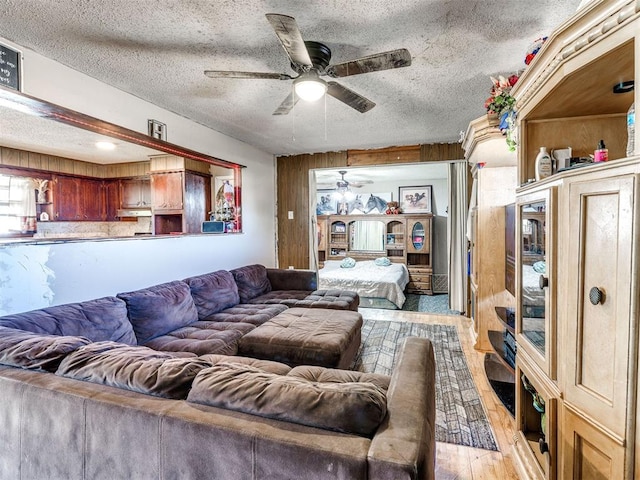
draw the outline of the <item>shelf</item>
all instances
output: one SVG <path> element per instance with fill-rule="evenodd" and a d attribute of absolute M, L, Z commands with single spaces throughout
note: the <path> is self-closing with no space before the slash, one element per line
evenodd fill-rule
<path fill-rule="evenodd" d="M 515 369 L 507 362 L 505 348 L 503 332 L 493 330 L 489 330 L 487 333 L 490 342 L 496 354 L 496 356 L 512 374 L 515 374 Z"/>
<path fill-rule="evenodd" d="M 515 335 L 515 310 L 511 307 L 507 307 L 495 306 L 495 310 L 500 320 L 508 331 Z M 509 310 L 511 310 L 513 314 L 509 315 Z"/>
<path fill-rule="evenodd" d="M 515 417 L 515 377 L 513 371 L 508 369 L 503 361 L 499 359 L 497 354 L 493 353 L 486 353 L 484 361 L 485 374 L 492 388 L 500 401 L 511 415 Z"/>

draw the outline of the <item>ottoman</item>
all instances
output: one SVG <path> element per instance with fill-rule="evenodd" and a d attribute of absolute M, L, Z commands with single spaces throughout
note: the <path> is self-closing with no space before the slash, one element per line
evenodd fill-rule
<path fill-rule="evenodd" d="M 290 308 L 246 334 L 239 340 L 238 355 L 281 362 L 291 366 L 312 365 L 330 368 L 348 369 L 357 353 L 361 340 L 362 317 L 359 313 L 348 310 L 334 310 L 314 308 Z"/>
<path fill-rule="evenodd" d="M 353 291 L 341 290 L 334 289 L 332 290 L 318 290 L 314 291 L 302 300 L 298 300 L 293 304 L 297 307 L 328 309 L 358 311 L 359 301 L 359 294 Z"/>

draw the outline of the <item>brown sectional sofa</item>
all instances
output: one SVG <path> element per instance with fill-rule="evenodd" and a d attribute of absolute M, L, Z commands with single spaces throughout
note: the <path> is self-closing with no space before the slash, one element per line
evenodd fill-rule
<path fill-rule="evenodd" d="M 291 368 L 310 359 L 320 365 L 348 366 L 360 342 L 361 316 L 352 310 L 358 296 L 329 295 L 333 310 L 301 307 L 313 292 L 314 272 L 271 269 L 253 265 L 229 272 L 219 271 L 99 299 L 0 317 L 0 445 L 0 478 L 230 478 L 433 478 L 435 455 L 435 370 L 432 346 L 428 340 L 412 338 L 401 349 L 400 360 L 391 378 L 307 365 Z M 272 328 L 283 328 L 285 341 L 303 335 L 303 341 L 284 346 L 270 345 L 265 358 L 285 359 L 288 364 L 250 358 L 262 328 L 269 343 L 280 334 Z M 343 337 L 322 342 L 322 329 L 308 327 L 342 315 L 349 326 Z M 245 336 L 248 340 L 241 357 L 236 356 Z M 310 349 L 310 355 L 300 356 L 298 345 Z M 285 290 L 293 292 L 289 303 L 283 301 Z M 268 303 L 248 303 L 261 297 Z M 315 301 L 326 302 L 322 292 Z"/>

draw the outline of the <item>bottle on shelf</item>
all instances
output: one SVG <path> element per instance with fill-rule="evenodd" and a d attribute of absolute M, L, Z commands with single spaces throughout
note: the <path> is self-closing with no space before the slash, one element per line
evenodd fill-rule
<path fill-rule="evenodd" d="M 603 162 L 609 161 L 608 160 L 608 150 L 605 145 L 603 140 L 599 140 L 598 146 L 594 153 L 594 163 Z"/>
<path fill-rule="evenodd" d="M 550 156 L 547 151 L 546 147 L 540 147 L 540 151 L 537 156 L 535 162 L 535 176 L 537 182 L 552 175 L 552 161 Z"/>

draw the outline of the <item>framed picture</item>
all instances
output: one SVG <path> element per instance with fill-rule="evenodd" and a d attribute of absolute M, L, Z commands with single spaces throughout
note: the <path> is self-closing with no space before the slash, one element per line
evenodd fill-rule
<path fill-rule="evenodd" d="M 403 186 L 399 187 L 399 202 L 402 213 L 432 213 L 432 185 L 427 185 L 425 186 Z"/>
<path fill-rule="evenodd" d="M 322 215 L 337 214 L 337 202 L 332 194 L 334 190 L 317 190 L 316 215 Z"/>

